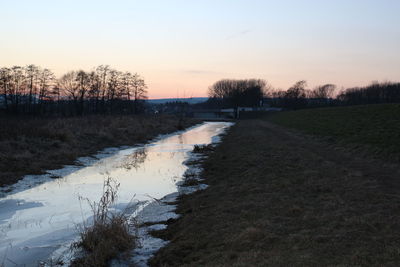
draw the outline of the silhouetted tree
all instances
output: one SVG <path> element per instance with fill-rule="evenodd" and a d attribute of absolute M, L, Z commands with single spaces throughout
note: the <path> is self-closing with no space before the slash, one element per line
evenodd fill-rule
<path fill-rule="evenodd" d="M 24 86 L 25 78 L 23 68 L 19 66 L 13 66 L 11 69 L 11 77 L 10 98 L 13 109 L 15 113 L 19 113 L 19 106 L 21 101 L 23 101 L 22 97 L 21 97 L 24 93 Z"/>
<path fill-rule="evenodd" d="M 36 99 L 37 86 L 40 70 L 38 66 L 31 64 L 32 65 L 28 65 L 25 69 L 25 76 L 27 80 L 27 84 L 29 88 L 28 103 L 27 108 L 29 113 L 33 112 L 32 111 L 32 101 L 34 100 L 34 96 Z"/>
<path fill-rule="evenodd" d="M 101 65 L 89 72 L 82 70 L 69 72 L 56 79 L 52 71 L 45 68 L 43 69 L 35 65 L 29 65 L 25 67 L 15 66 L 11 68 L 0 68 L 0 111 L 5 111 L 9 113 L 41 114 L 80 115 L 88 113 L 122 113 L 127 112 L 134 113 L 138 113 L 143 106 L 141 101 L 147 98 L 147 87 L 142 77 L 138 73 L 132 74 L 128 72 L 123 73 L 106 65 Z"/>
<path fill-rule="evenodd" d="M 364 104 L 387 103 L 400 103 L 400 83 L 395 83 L 389 82 L 381 83 L 375 82 L 370 85 L 366 87 L 360 87 L 350 88 L 345 90 L 338 95 L 338 99 L 345 104 L 350 105 Z"/>
<path fill-rule="evenodd" d="M 7 68 L 1 68 L 0 71 L 0 86 L 3 96 L 4 106 L 6 111 L 8 111 L 8 100 L 9 90 L 11 82 L 11 69 Z"/>
<path fill-rule="evenodd" d="M 139 105 L 141 100 L 147 99 L 147 86 L 145 83 L 144 79 L 140 77 L 141 76 L 136 73 L 133 75 L 132 76 L 132 90 L 134 98 L 134 112 L 136 115 L 139 111 Z"/>
<path fill-rule="evenodd" d="M 209 98 L 220 99 L 224 107 L 230 107 L 235 109 L 235 112 L 240 106 L 247 107 L 258 107 L 263 99 L 267 86 L 267 81 L 259 79 L 239 80 L 232 80 L 226 79 L 218 81 L 209 88 Z"/>
<path fill-rule="evenodd" d="M 307 84 L 306 81 L 302 80 L 297 82 L 291 87 L 287 90 L 284 96 L 284 103 L 285 107 L 290 108 L 297 109 L 305 107 L 307 103 L 306 98 L 306 90 L 305 88 Z"/>
<path fill-rule="evenodd" d="M 324 84 L 326 85 L 319 86 L 314 89 L 311 93 L 311 97 L 314 98 L 326 99 L 333 98 L 334 93 L 336 89 L 336 85 L 332 84 Z"/>

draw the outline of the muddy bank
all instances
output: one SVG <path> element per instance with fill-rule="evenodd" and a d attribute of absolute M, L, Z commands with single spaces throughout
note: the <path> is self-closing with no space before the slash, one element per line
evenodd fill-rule
<path fill-rule="evenodd" d="M 155 236 L 171 242 L 160 250 L 150 262 L 152 266 L 313 266 L 352 265 L 395 266 L 400 260 L 398 249 L 400 245 L 400 209 L 399 186 L 388 182 L 400 177 L 399 167 L 375 159 L 361 158 L 349 152 L 338 150 L 327 144 L 297 134 L 263 120 L 241 121 L 231 129 L 223 141 L 203 164 L 204 170 L 202 176 L 209 186 L 206 190 L 179 198 L 177 211 L 182 217 L 170 221 L 167 229 L 153 232 Z"/>
<path fill-rule="evenodd" d="M 0 186 L 12 184 L 28 174 L 41 174 L 45 170 L 57 169 L 65 165 L 72 164 L 79 157 L 88 156 L 108 147 L 131 146 L 137 143 L 143 143 L 158 135 L 172 132 L 186 128 L 195 124 L 200 121 L 188 119 L 180 123 L 177 117 L 169 116 L 102 116 L 90 116 L 70 118 L 47 119 L 43 118 L 0 118 Z"/>
<path fill-rule="evenodd" d="M 195 145 L 193 151 L 190 152 L 188 158 L 183 164 L 188 167 L 183 175 L 183 179 L 176 184 L 178 189 L 177 192 L 168 195 L 163 198 L 148 205 L 138 213 L 134 220 L 138 223 L 138 235 L 142 245 L 133 251 L 132 262 L 135 266 L 144 267 L 148 266 L 149 261 L 159 249 L 167 245 L 170 241 L 159 238 L 152 234 L 155 231 L 165 230 L 169 222 L 179 218 L 179 214 L 176 213 L 177 204 L 180 198 L 185 195 L 189 195 L 208 188 L 208 185 L 204 183 L 202 176 L 202 163 L 221 141 L 221 137 L 226 131 L 220 131 L 221 135 L 215 136 L 210 144 Z M 234 124 L 226 124 L 227 129 Z M 113 266 L 128 266 L 122 264 Z"/>

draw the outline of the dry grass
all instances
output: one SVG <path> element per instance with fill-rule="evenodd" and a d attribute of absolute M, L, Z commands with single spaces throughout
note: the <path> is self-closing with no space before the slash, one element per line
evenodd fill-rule
<path fill-rule="evenodd" d="M 297 129 L 309 134 L 331 139 L 331 141 L 341 142 L 354 147 L 358 147 L 363 146 L 368 149 L 368 152 L 376 154 L 400 161 L 400 140 L 399 136 L 400 128 L 400 104 L 376 104 L 372 105 L 367 105 L 325 108 L 298 110 L 299 111 L 277 112 L 268 118 L 275 123 L 288 127 Z"/>
<path fill-rule="evenodd" d="M 50 119 L 42 118 L 0 118 L 0 186 L 13 183 L 28 174 L 39 174 L 46 170 L 59 168 L 67 164 L 72 164 L 79 156 L 87 156 L 107 147 L 129 145 L 144 142 L 160 134 L 169 133 L 190 126 L 198 121 L 188 120 L 183 121 L 173 116 L 87 116 L 82 117 Z"/>
<path fill-rule="evenodd" d="M 200 183 L 198 175 L 196 173 L 186 172 L 183 176 L 183 186 L 192 186 L 199 185 Z"/>
<path fill-rule="evenodd" d="M 80 235 L 82 239 L 72 246 L 84 250 L 84 255 L 74 260 L 71 265 L 74 266 L 107 266 L 110 260 L 119 256 L 123 253 L 128 253 L 139 243 L 135 234 L 135 225 L 131 223 L 129 218 L 125 211 L 117 213 L 110 211 L 110 208 L 115 202 L 119 185 L 114 182 L 110 177 L 104 182 L 104 192 L 99 202 L 90 203 L 93 213 L 93 224 L 89 226 L 85 225 L 83 230 Z"/>
<path fill-rule="evenodd" d="M 262 120 L 248 120 L 237 123 L 203 165 L 205 182 L 210 185 L 207 189 L 188 196 L 181 196 L 177 210 L 182 216 L 177 220 L 170 223 L 167 230 L 155 232 L 155 235 L 171 241 L 166 247 L 162 248 L 150 262 L 152 266 L 397 266 L 400 261 L 400 203 L 398 178 L 400 168 L 374 159 L 360 158 L 348 152 L 338 151 L 324 143 L 314 141 L 292 133 Z"/>

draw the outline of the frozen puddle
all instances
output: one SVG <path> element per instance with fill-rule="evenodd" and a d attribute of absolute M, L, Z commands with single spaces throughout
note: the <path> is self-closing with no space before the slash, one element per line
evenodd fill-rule
<path fill-rule="evenodd" d="M 139 220 L 150 222 L 158 222 L 167 220 L 177 215 L 173 212 L 175 207 L 163 203 L 172 202 L 179 193 L 188 193 L 199 188 L 185 188 L 178 186 L 186 171 L 192 171 L 183 163 L 190 158 L 194 144 L 207 144 L 219 141 L 219 135 L 233 124 L 226 122 L 207 122 L 184 131 L 162 137 L 151 143 L 138 147 L 117 149 L 113 148 L 104 150 L 99 154 L 92 157 L 79 158 L 77 166 L 67 166 L 63 169 L 51 171 L 47 174 L 39 176 L 27 176 L 17 184 L 0 192 L 0 266 L 38 266 L 42 261 L 67 255 L 70 244 L 77 239 L 80 225 L 92 215 L 89 205 L 79 197 L 87 198 L 93 202 L 99 200 L 102 193 L 104 180 L 108 175 L 119 182 L 118 201 L 115 209 L 124 209 L 133 198 L 140 203 L 151 202 L 139 212 Z M 156 224 L 138 231 L 142 241 L 142 247 L 135 251 L 135 261 L 143 266 L 146 260 L 155 250 L 164 245 L 165 241 L 152 238 L 146 234 L 148 230 L 161 229 L 166 226 L 160 224 Z M 158 201 L 150 201 L 154 199 L 163 199 L 162 203 Z M 60 179 L 51 179 L 55 177 Z"/>

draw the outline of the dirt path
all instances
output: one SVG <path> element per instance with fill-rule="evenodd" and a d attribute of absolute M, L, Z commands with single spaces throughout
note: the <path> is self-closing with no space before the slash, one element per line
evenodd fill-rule
<path fill-rule="evenodd" d="M 400 197 L 398 183 L 400 172 L 396 165 L 359 156 L 355 153 L 284 129 L 262 120 L 241 121 L 234 126 L 223 142 L 204 164 L 204 177 L 210 186 L 207 190 L 182 198 L 177 211 L 182 214 L 181 219 L 170 223 L 169 228 L 156 234 L 171 241 L 170 245 L 161 250 L 151 262 L 154 266 L 190 265 L 225 266 L 337 266 L 372 265 L 397 266 L 400 262 Z"/>

